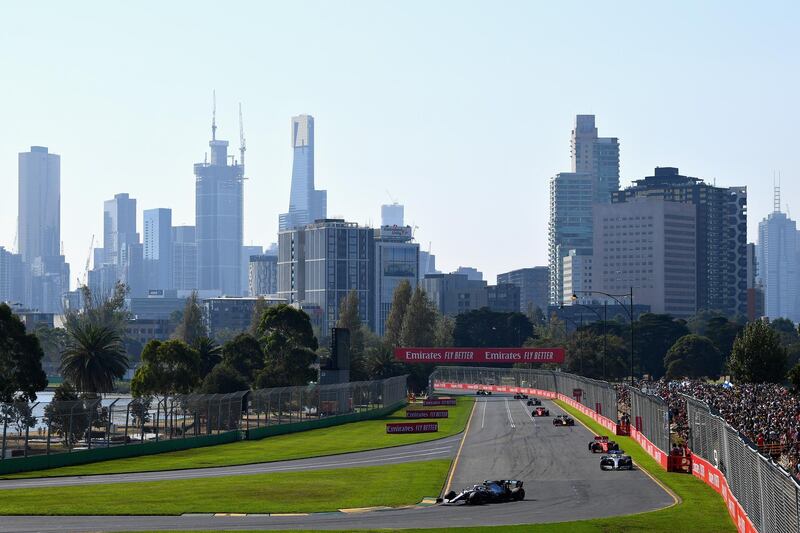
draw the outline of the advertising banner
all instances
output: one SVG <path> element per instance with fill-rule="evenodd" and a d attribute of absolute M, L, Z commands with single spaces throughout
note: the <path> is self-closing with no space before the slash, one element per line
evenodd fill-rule
<path fill-rule="evenodd" d="M 449 418 L 449 411 L 444 409 L 424 410 L 410 410 L 410 409 L 406 411 L 406 418 L 410 419 L 429 418 Z"/>
<path fill-rule="evenodd" d="M 404 423 L 386 423 L 386 434 L 392 434 L 424 433 L 438 432 L 438 422 L 406 422 Z"/>
<path fill-rule="evenodd" d="M 394 349 L 395 358 L 406 363 L 432 363 L 443 364 L 466 363 L 563 363 L 565 358 L 565 352 L 563 348 L 455 348 L 448 347 L 444 348 L 427 348 L 408 347 Z"/>
<path fill-rule="evenodd" d="M 456 398 L 427 398 L 423 400 L 423 406 L 456 406 Z"/>

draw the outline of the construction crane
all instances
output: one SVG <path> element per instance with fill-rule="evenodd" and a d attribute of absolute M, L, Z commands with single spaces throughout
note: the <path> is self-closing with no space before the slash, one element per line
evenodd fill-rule
<path fill-rule="evenodd" d="M 243 121 L 242 108 L 241 103 L 239 103 L 239 115 L 240 137 L 240 163 L 244 170 L 245 161 L 246 143 L 244 135 L 243 125 Z"/>
<path fill-rule="evenodd" d="M 90 266 L 90 261 L 92 257 L 93 248 L 94 244 L 95 237 L 94 233 L 91 238 L 90 246 L 85 264 L 85 267 L 82 280 L 78 280 L 79 287 L 82 286 L 86 286 L 88 282 L 88 273 Z"/>

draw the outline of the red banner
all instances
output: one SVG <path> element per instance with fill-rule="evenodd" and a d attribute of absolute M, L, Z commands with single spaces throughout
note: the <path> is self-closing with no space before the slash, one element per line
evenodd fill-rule
<path fill-rule="evenodd" d="M 406 410 L 406 418 L 410 419 L 423 418 L 449 418 L 449 410 Z"/>
<path fill-rule="evenodd" d="M 423 406 L 456 406 L 456 398 L 428 398 L 423 400 Z"/>
<path fill-rule="evenodd" d="M 404 423 L 386 423 L 386 434 L 421 433 L 438 432 L 438 422 L 406 422 Z"/>
<path fill-rule="evenodd" d="M 435 363 L 439 364 L 448 363 L 563 363 L 565 358 L 564 348 L 426 348 L 412 347 L 414 348 L 394 348 L 395 359 L 408 363 Z"/>

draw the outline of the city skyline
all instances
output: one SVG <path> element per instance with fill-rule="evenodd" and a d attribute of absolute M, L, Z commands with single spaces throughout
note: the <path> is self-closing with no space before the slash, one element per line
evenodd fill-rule
<path fill-rule="evenodd" d="M 536 32 L 500 31 L 511 6 L 492 13 L 482 4 L 465 5 L 454 18 L 446 39 L 433 31 L 450 11 L 444 6 L 432 7 L 427 21 L 411 22 L 411 15 L 380 4 L 359 15 L 357 7 L 320 7 L 308 26 L 324 40 L 331 17 L 348 28 L 315 56 L 309 43 L 297 43 L 307 60 L 296 66 L 278 56 L 289 31 L 279 26 L 297 15 L 292 7 L 251 7 L 252 14 L 270 14 L 269 30 L 247 38 L 247 62 L 262 56 L 275 76 L 294 80 L 288 87 L 276 88 L 251 70 L 190 85 L 179 81 L 211 54 L 216 59 L 237 50 L 239 45 L 222 45 L 218 51 L 193 41 L 185 63 L 170 70 L 155 45 L 167 50 L 182 37 L 172 24 L 179 16 L 208 28 L 198 13 L 170 6 L 153 28 L 154 40 L 137 57 L 135 36 L 99 28 L 73 32 L 62 49 L 52 49 L 53 37 L 64 31 L 55 21 L 65 19 L 80 28 L 83 9 L 55 8 L 29 36 L 12 27 L 0 40 L 28 45 L 36 58 L 52 52 L 53 67 L 63 54 L 103 38 L 108 46 L 73 61 L 70 75 L 56 68 L 29 69 L 19 57 L 3 56 L 0 65 L 31 78 L 26 90 L 11 85 L 3 111 L 14 126 L 0 133 L 0 178 L 7 193 L 0 198 L 0 245 L 12 250 L 16 228 L 16 154 L 41 145 L 62 157 L 62 238 L 73 285 L 82 272 L 91 235 L 101 235 L 100 202 L 123 192 L 138 200 L 140 209 L 171 208 L 175 224 L 194 224 L 193 178 L 188 164 L 199 160 L 198 148 L 207 141 L 212 89 L 218 89 L 220 137 L 236 141 L 236 105 L 242 100 L 248 139 L 248 180 L 245 184 L 244 244 L 265 245 L 276 240 L 278 215 L 286 210 L 293 157 L 286 144 L 285 121 L 301 112 L 317 117 L 316 185 L 329 191 L 329 214 L 377 226 L 389 193 L 406 206 L 406 222 L 420 227 L 415 236 L 425 251 L 430 241 L 441 271 L 451 271 L 464 264 L 480 268 L 488 279 L 508 270 L 546 263 L 546 195 L 548 178 L 567 167 L 570 126 L 576 114 L 595 114 L 603 132 L 619 139 L 622 188 L 657 166 L 675 166 L 722 186 L 748 185 L 749 241 L 757 241 L 757 222 L 771 211 L 771 189 L 765 185 L 781 169 L 787 203 L 800 192 L 791 177 L 800 162 L 788 143 L 799 112 L 791 103 L 798 80 L 787 32 L 780 29 L 798 8 L 788 2 L 777 20 L 774 10 L 755 11 L 716 3 L 679 11 L 626 4 L 609 15 L 588 4 L 555 12 L 544 6 L 517 5 L 513 29 L 535 22 Z M 605 71 L 588 66 L 579 75 L 558 62 L 591 39 L 584 36 L 560 51 L 550 44 L 559 32 L 602 27 L 607 44 L 620 50 L 616 57 L 604 55 Z M 419 39 L 409 47 L 434 50 L 429 58 L 399 52 L 392 40 L 394 17 L 412 26 Z M 474 216 L 484 198 L 506 202 L 503 221 Z M 493 241 L 489 235 L 500 225 L 511 228 L 510 240 L 528 243 L 520 250 Z M 614 79 L 624 64 L 643 80 L 658 79 L 658 84 L 626 84 Z M 479 47 L 466 39 L 478 24 L 491 37 Z M 363 58 L 346 59 L 365 38 L 376 45 Z M 657 44 L 677 26 L 686 39 Z M 741 50 L 770 49 L 757 62 Z M 557 91 L 540 87 L 543 78 L 558 80 Z M 127 69 L 142 78 L 122 91 L 118 82 L 131 83 Z M 8 10 L 22 18 L 36 8 L 14 7 Z M 597 84 L 577 84 L 587 74 L 599 79 Z M 720 61 L 734 67 L 719 73 L 712 66 Z M 92 68 L 98 61 L 107 65 L 102 77 Z M 663 26 L 645 24 L 651 16 L 661 18 Z M 429 80 L 424 91 L 415 87 L 421 76 Z M 109 79 L 111 92 L 96 83 Z M 38 32 L 50 32 L 50 39 L 37 38 Z M 106 53 L 121 58 L 108 63 Z M 636 51 L 624 45 L 636 41 Z M 163 85 L 150 82 L 163 76 Z"/>

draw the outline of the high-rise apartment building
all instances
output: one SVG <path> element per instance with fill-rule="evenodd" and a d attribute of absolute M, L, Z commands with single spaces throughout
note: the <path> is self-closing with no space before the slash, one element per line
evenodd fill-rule
<path fill-rule="evenodd" d="M 503 273 L 497 275 L 497 284 L 512 284 L 520 287 L 520 312 L 527 314 L 531 312 L 537 307 L 546 314 L 549 302 L 549 267 L 543 266 L 525 268 Z"/>
<path fill-rule="evenodd" d="M 800 303 L 798 299 L 800 295 L 800 269 L 798 265 L 800 250 L 796 222 L 788 217 L 786 213 L 780 212 L 780 196 L 776 194 L 775 210 L 759 223 L 758 269 L 764 292 L 764 315 L 771 319 L 787 318 L 795 322 L 800 321 Z"/>
<path fill-rule="evenodd" d="M 612 194 L 612 203 L 623 203 L 642 197 L 658 197 L 670 202 L 691 204 L 695 208 L 696 232 L 696 306 L 698 310 L 706 309 L 720 311 L 730 316 L 740 315 L 745 316 L 747 312 L 747 216 L 746 212 L 747 200 L 746 187 L 719 187 L 705 183 L 702 179 L 680 175 L 677 168 L 664 167 L 655 169 L 654 175 L 635 181 L 632 186 Z"/>
<path fill-rule="evenodd" d="M 184 291 L 198 289 L 197 264 L 197 245 L 195 235 L 195 226 L 174 226 L 172 229 L 172 253 L 173 261 L 172 284 L 174 289 Z"/>
<path fill-rule="evenodd" d="M 253 256 L 258 256 L 262 255 L 264 250 L 262 246 L 249 245 L 241 247 L 242 255 L 241 266 L 242 264 L 241 283 L 242 291 L 244 296 L 251 296 L 250 291 L 250 258 Z"/>
<path fill-rule="evenodd" d="M 594 253 L 592 269 L 592 281 L 595 290 L 617 295 L 626 294 L 633 288 L 634 303 L 648 305 L 653 313 L 665 313 L 678 317 L 687 317 L 697 313 L 697 211 L 694 205 L 670 201 L 661 197 L 633 197 L 629 201 L 595 206 L 594 239 Z M 602 294 L 595 299 L 602 300 Z"/>
<path fill-rule="evenodd" d="M 218 291 L 225 295 L 234 296 L 242 294 L 241 283 L 242 279 L 243 207 L 243 188 L 244 166 L 241 161 L 228 161 L 228 141 L 216 140 L 216 123 L 212 121 L 212 138 L 209 143 L 211 159 L 194 165 L 194 171 L 196 178 L 196 203 L 197 289 Z"/>
<path fill-rule="evenodd" d="M 248 261 L 249 269 L 248 283 L 249 289 L 249 296 L 254 297 L 277 294 L 278 290 L 277 275 L 278 268 L 277 263 L 278 259 L 277 255 L 263 254 L 250 256 Z"/>
<path fill-rule="evenodd" d="M 392 204 L 385 204 L 381 206 L 381 226 L 393 226 L 404 227 L 404 206 L 394 201 Z"/>
<path fill-rule="evenodd" d="M 173 289 L 173 268 L 172 215 L 172 209 L 158 208 L 143 211 L 143 218 L 144 248 L 143 253 L 145 271 L 145 279 L 146 289 Z"/>
<path fill-rule="evenodd" d="M 562 301 L 563 291 L 563 258 L 572 250 L 581 255 L 592 255 L 593 229 L 594 177 L 588 173 L 560 173 L 550 179 L 550 214 L 548 228 L 548 242 L 550 289 L 549 300 L 552 305 L 557 305 Z"/>
<path fill-rule="evenodd" d="M 18 252 L 22 257 L 23 262 L 30 264 L 37 257 L 52 257 L 60 255 L 60 155 L 49 153 L 47 147 L 33 146 L 29 152 L 18 153 L 19 172 L 18 191 Z"/>
<path fill-rule="evenodd" d="M 279 216 L 279 230 L 284 231 L 299 228 L 327 217 L 327 191 L 315 189 L 314 158 L 314 118 L 309 115 L 300 115 L 292 118 L 292 135 L 293 161 L 289 208 L 288 212 Z"/>
<path fill-rule="evenodd" d="M 610 203 L 610 193 L 619 190 L 619 143 L 617 138 L 606 138 L 598 137 L 598 131 L 595 125 L 595 115 L 577 115 L 571 137 L 571 160 L 573 173 L 588 173 L 594 177 L 595 201 L 599 203 Z"/>
<path fill-rule="evenodd" d="M 351 290 L 355 290 L 359 298 L 359 312 L 362 322 L 374 330 L 373 312 L 375 303 L 375 285 L 374 258 L 375 250 L 373 229 L 339 219 L 325 219 L 308 225 L 279 233 L 278 280 L 278 296 L 284 298 L 290 303 L 316 307 L 322 311 L 318 321 L 321 335 L 327 335 L 338 319 L 340 302 Z"/>
<path fill-rule="evenodd" d="M 375 302 L 373 323 L 377 334 L 383 336 L 385 332 L 385 327 L 391 308 L 395 289 L 404 281 L 408 282 L 412 289 L 416 288 L 419 277 L 419 245 L 412 242 L 413 232 L 411 226 L 399 226 L 393 223 L 375 231 L 375 275 Z"/>
<path fill-rule="evenodd" d="M 563 258 L 563 295 L 560 303 L 564 305 L 571 305 L 574 303 L 572 299 L 573 295 L 578 297 L 576 302 L 590 304 L 593 300 L 591 292 L 593 288 L 593 256 L 589 255 L 579 255 L 576 250 L 570 250 L 568 254 Z"/>

